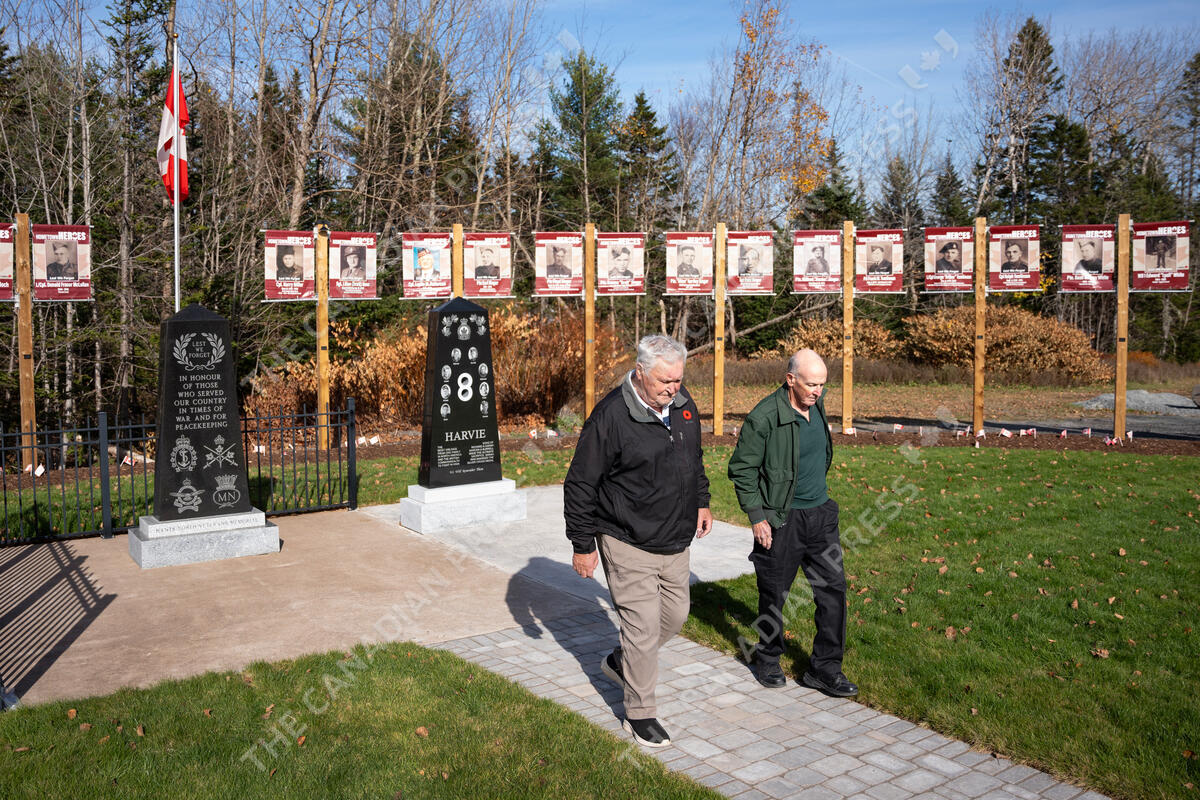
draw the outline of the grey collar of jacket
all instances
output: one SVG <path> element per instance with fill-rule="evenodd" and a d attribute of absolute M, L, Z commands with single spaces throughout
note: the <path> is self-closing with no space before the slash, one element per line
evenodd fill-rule
<path fill-rule="evenodd" d="M 649 423 L 653 422 L 662 424 L 661 416 L 655 415 L 638 397 L 632 383 L 633 370 L 631 370 L 622 382 L 622 395 L 631 416 L 636 421 Z M 671 405 L 677 407 L 682 407 L 688 401 L 682 390 L 674 396 Z"/>

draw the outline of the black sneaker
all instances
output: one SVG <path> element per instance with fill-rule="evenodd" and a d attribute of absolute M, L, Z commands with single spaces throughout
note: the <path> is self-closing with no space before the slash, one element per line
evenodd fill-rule
<path fill-rule="evenodd" d="M 623 722 L 623 729 L 630 732 L 638 743 L 650 747 L 663 747 L 671 744 L 671 740 L 668 734 L 655 718 L 641 719 L 632 719 L 626 718 Z"/>
<path fill-rule="evenodd" d="M 832 697 L 851 697 L 858 695 L 858 687 L 847 679 L 845 675 L 840 672 L 830 681 L 824 680 L 807 671 L 802 676 L 801 683 L 806 686 L 817 690 Z"/>
<path fill-rule="evenodd" d="M 626 684 L 624 678 L 619 653 L 619 648 L 612 650 L 602 661 L 601 666 L 602 672 L 612 681 L 625 688 Z"/>
<path fill-rule="evenodd" d="M 758 682 L 763 686 L 769 688 L 784 688 L 787 683 L 786 677 L 778 662 L 767 661 L 755 658 L 750 665 L 750 670 Z"/>

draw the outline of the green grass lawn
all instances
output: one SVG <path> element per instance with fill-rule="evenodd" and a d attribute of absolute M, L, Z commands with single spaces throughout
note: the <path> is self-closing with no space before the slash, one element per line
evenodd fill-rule
<path fill-rule="evenodd" d="M 0 714 L 0 798 L 230 798 L 542 798 L 717 798 L 717 794 L 673 773 L 625 739 L 615 737 L 560 706 L 450 654 L 400 642 L 386 645 L 369 656 L 362 646 L 351 654 L 332 653 L 272 664 L 256 663 L 240 673 L 213 673 L 140 691 L 124 690 L 105 697 L 54 703 Z"/>
<path fill-rule="evenodd" d="M 830 492 L 840 504 L 850 592 L 850 625 L 845 670 L 861 687 L 860 701 L 1120 798 L 1195 798 L 1200 776 L 1200 673 L 1194 627 L 1200 602 L 1200 492 L 1196 459 L 1121 453 L 954 448 L 859 447 L 836 449 Z M 162 787 L 148 776 L 178 773 L 188 796 L 318 796 L 329 786 L 365 796 L 472 796 L 453 780 L 476 775 L 484 796 L 606 796 L 628 793 L 621 742 L 503 680 L 444 655 L 407 645 L 387 652 L 388 669 L 372 666 L 328 714 L 299 719 L 312 727 L 303 746 L 287 744 L 267 777 L 238 759 L 258 739 L 273 736 L 265 706 L 297 709 L 304 692 L 338 660 L 328 655 L 251 671 L 253 682 L 210 676 L 73 704 L 80 716 L 68 721 L 63 703 L 0 716 L 0 796 L 47 796 L 49 781 L 69 779 L 89 788 L 76 796 L 99 796 L 114 777 L 126 796 L 154 796 Z M 753 641 L 757 599 L 752 576 L 696 586 L 685 636 L 727 652 L 740 653 L 739 637 Z M 397 502 L 416 479 L 416 458 L 360 460 L 360 503 Z M 504 473 L 524 486 L 562 481 L 572 452 L 540 450 L 532 443 L 522 451 L 504 454 Z M 783 666 L 795 677 L 804 670 L 813 630 L 802 577 L 786 614 L 792 649 Z M 731 447 L 705 451 L 715 516 L 745 525 L 724 470 Z M 434 659 L 440 679 L 427 686 L 404 666 Z M 546 712 L 513 711 L 515 697 Z M 404 735 L 422 724 L 431 732 L 429 739 Z M 456 744 L 436 738 L 438 724 Z M 146 737 L 129 734 L 143 723 Z"/>
<path fill-rule="evenodd" d="M 1118 454 L 954 448 L 848 448 L 836 451 L 830 491 L 841 506 L 850 613 L 845 672 L 861 686 L 860 701 L 1113 795 L 1126 798 L 1193 797 L 1200 782 L 1200 711 L 1198 645 L 1193 628 L 1200 603 L 1200 496 L 1195 459 Z M 690 638 L 733 654 L 741 636 L 756 642 L 757 594 L 752 576 L 694 587 L 692 616 L 683 632 Z M 802 575 L 785 615 L 792 653 L 784 668 L 797 678 L 804 670 L 813 634 L 812 609 Z M 717 516 L 739 520 L 731 487 L 710 467 Z M 712 451 L 706 457 L 720 469 L 729 451 Z"/>

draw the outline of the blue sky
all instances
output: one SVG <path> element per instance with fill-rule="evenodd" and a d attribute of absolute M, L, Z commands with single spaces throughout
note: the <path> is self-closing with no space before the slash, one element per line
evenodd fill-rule
<path fill-rule="evenodd" d="M 848 76 L 884 107 L 903 99 L 922 107 L 932 101 L 938 108 L 952 104 L 961 85 L 964 67 L 973 56 L 973 39 L 977 21 L 984 12 L 1034 14 L 1047 21 L 1056 42 L 1069 33 L 1088 30 L 1192 28 L 1200 50 L 1200 3 L 1190 0 L 1151 0 L 1144 2 L 1105 0 L 1066 0 L 1048 3 L 991 5 L 933 0 L 841 2 L 786 3 L 802 35 L 826 44 L 829 54 L 846 65 Z M 628 102 L 639 88 L 646 90 L 656 108 L 663 113 L 681 88 L 697 85 L 705 76 L 709 59 L 737 37 L 740 6 L 725 0 L 694 0 L 684 3 L 647 0 L 597 0 L 593 2 L 549 1 L 544 10 L 551 37 L 564 31 L 615 69 L 623 97 Z M 922 88 L 911 88 L 904 78 Z M 560 46 L 551 40 L 550 50 Z"/>

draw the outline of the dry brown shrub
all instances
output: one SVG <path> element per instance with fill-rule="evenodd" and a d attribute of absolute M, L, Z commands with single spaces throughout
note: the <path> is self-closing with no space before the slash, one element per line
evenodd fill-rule
<path fill-rule="evenodd" d="M 547 320 L 503 308 L 490 312 L 493 355 L 497 380 L 496 397 L 499 413 L 506 420 L 534 414 L 549 422 L 571 397 L 584 391 L 584 341 L 582 316 L 564 313 Z M 357 413 L 385 424 L 421 424 L 427 332 L 424 324 L 407 331 L 386 331 L 367 341 L 347 325 L 332 323 L 330 332 L 337 358 L 331 365 L 330 403 L 333 408 L 343 407 L 347 398 L 355 397 Z M 253 415 L 294 414 L 304 406 L 315 407 L 317 386 L 313 359 L 302 362 L 294 361 L 253 381 L 253 394 L 246 399 L 246 413 Z M 616 341 L 611 331 L 602 327 L 596 331 L 597 374 L 610 370 L 616 360 Z"/>
<path fill-rule="evenodd" d="M 773 348 L 759 352 L 756 356 L 788 356 L 800 349 L 811 348 L 828 361 L 842 356 L 844 339 L 841 319 L 827 319 L 807 318 L 799 320 L 789 333 Z M 893 358 L 901 354 L 902 343 L 880 324 L 866 318 L 855 321 L 854 337 L 854 352 L 856 357 L 884 360 Z"/>
<path fill-rule="evenodd" d="M 1065 323 L 1012 306 L 992 306 L 987 309 L 986 326 L 987 351 L 985 368 L 988 373 L 1009 377 L 1056 375 L 1066 383 L 1083 384 L 1111 380 L 1111 372 L 1084 332 Z M 908 350 L 913 360 L 937 366 L 944 365 L 972 366 L 974 357 L 974 307 L 964 306 L 906 319 Z"/>

